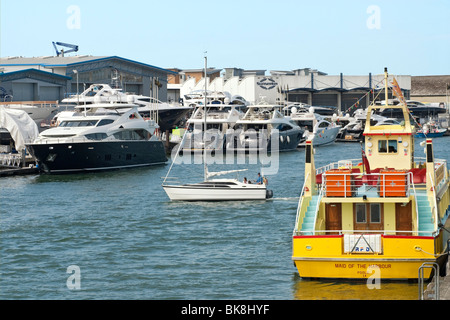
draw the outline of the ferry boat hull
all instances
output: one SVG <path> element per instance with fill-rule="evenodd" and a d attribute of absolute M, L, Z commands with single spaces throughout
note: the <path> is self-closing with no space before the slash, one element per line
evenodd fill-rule
<path fill-rule="evenodd" d="M 46 144 L 27 144 L 28 151 L 36 158 L 40 170 L 46 173 L 64 173 L 86 171 L 96 171 L 164 164 L 167 160 L 165 153 L 165 149 L 162 141 L 117 141 L 111 142 L 103 141 L 73 142 Z"/>
<path fill-rule="evenodd" d="M 437 258 L 433 255 L 436 251 L 435 244 L 440 244 L 441 251 L 445 247 L 445 243 L 449 238 L 448 234 L 441 233 L 439 237 L 389 236 L 381 236 L 383 252 L 379 254 L 362 253 L 358 254 L 343 253 L 344 243 L 344 235 L 316 236 L 294 236 L 293 243 L 294 243 L 293 260 L 301 278 L 358 279 L 367 279 L 373 277 L 378 279 L 393 280 L 410 280 L 418 278 L 418 270 L 425 263 L 430 264 L 437 263 L 441 268 L 445 268 L 446 255 L 442 255 Z M 432 270 L 428 268 L 424 270 L 424 278 L 430 278 Z"/>

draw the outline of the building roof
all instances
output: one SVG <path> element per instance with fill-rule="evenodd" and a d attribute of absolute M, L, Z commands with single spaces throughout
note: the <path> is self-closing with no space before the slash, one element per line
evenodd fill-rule
<path fill-rule="evenodd" d="M 15 67 L 16 71 L 18 67 L 32 67 L 34 66 L 46 68 L 57 67 L 66 67 L 71 66 L 82 63 L 90 62 L 94 62 L 111 59 L 116 59 L 136 64 L 153 69 L 157 69 L 166 73 L 176 73 L 172 71 L 147 64 L 127 59 L 117 56 L 101 56 L 79 55 L 73 56 L 64 56 L 66 57 L 58 56 L 30 57 L 8 57 L 0 58 L 0 67 L 3 67 L 7 73 L 8 71 L 8 67 Z"/>
<path fill-rule="evenodd" d="M 446 94 L 447 86 L 450 85 L 450 75 L 441 75 L 437 76 L 411 76 L 411 96 L 445 96 Z"/>

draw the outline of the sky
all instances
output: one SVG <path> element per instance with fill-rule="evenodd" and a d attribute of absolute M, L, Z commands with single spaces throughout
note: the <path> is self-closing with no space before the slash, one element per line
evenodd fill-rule
<path fill-rule="evenodd" d="M 75 54 L 99 56 L 118 56 L 163 68 L 195 69 L 203 68 L 205 53 L 208 58 L 208 66 L 221 69 L 234 67 L 250 70 L 292 70 L 304 68 L 314 68 L 331 75 L 343 74 L 354 75 L 381 74 L 386 66 L 391 74 L 406 75 L 450 75 L 450 0 L 308 0 L 189 0 L 147 1 L 87 0 L 0 0 L 0 57 L 17 56 L 33 57 L 55 55 L 52 41 L 79 45 L 79 51 Z"/>

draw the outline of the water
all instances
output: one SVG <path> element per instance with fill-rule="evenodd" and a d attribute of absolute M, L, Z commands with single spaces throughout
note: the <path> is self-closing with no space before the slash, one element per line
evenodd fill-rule
<path fill-rule="evenodd" d="M 385 299 L 414 300 L 418 298 L 417 283 L 381 283 L 381 289 L 370 290 L 365 283 L 337 281 L 315 281 L 300 279 L 291 259 L 292 241 L 291 237 L 299 195 L 304 176 L 304 150 L 280 153 L 278 174 L 269 176 L 269 186 L 274 192 L 274 199 L 269 201 L 197 203 L 170 202 L 161 186 L 162 179 L 169 169 L 169 165 L 147 168 L 98 173 L 63 175 L 39 175 L 2 178 L 0 200 L 0 299 L 162 299 L 227 300 L 236 299 L 305 300 L 325 300 L 344 299 L 381 300 Z M 337 143 L 316 149 L 316 167 L 340 159 L 355 159 L 361 156 L 360 144 L 348 143 Z M 203 165 L 174 165 L 173 175 L 188 177 L 201 176 Z M 435 139 L 435 157 L 448 158 L 449 137 Z M 69 266 L 78 266 L 81 275 L 79 290 L 69 290 L 68 280 L 74 274 L 67 270 Z M 252 163 L 248 172 L 240 175 L 254 180 L 261 167 Z M 423 156 L 423 148 L 416 144 L 416 156 Z"/>

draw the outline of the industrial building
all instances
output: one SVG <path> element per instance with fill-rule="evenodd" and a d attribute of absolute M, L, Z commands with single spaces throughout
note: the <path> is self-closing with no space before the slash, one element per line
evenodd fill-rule
<path fill-rule="evenodd" d="M 266 75 L 265 70 L 244 70 L 236 68 L 226 68 L 221 77 L 216 77 L 208 80 L 207 88 L 211 91 L 225 91 L 233 95 L 239 95 L 245 98 L 250 103 L 255 104 L 262 100 L 273 104 L 281 101 L 300 102 L 311 105 L 320 106 L 331 106 L 336 107 L 341 111 L 345 112 L 352 108 L 367 107 L 372 100 L 384 85 L 384 74 L 352 75 L 330 75 L 314 69 L 306 68 L 290 71 L 270 71 L 270 75 Z M 177 95 L 181 97 L 195 90 L 203 90 L 205 85 L 204 78 L 200 80 L 192 77 L 182 79 L 176 84 L 169 84 L 169 96 Z M 410 99 L 411 83 L 411 75 L 394 75 L 401 88 L 406 99 Z M 394 76 L 390 75 L 389 79 L 391 82 Z"/>
<path fill-rule="evenodd" d="M 59 101 L 71 94 L 75 94 L 95 83 L 103 83 L 115 85 L 127 92 L 154 97 L 162 101 L 167 101 L 167 76 L 176 72 L 116 56 L 95 56 L 83 55 L 67 56 L 59 55 L 57 56 L 35 57 L 31 58 L 21 57 L 10 57 L 0 58 L 0 101 Z"/>

